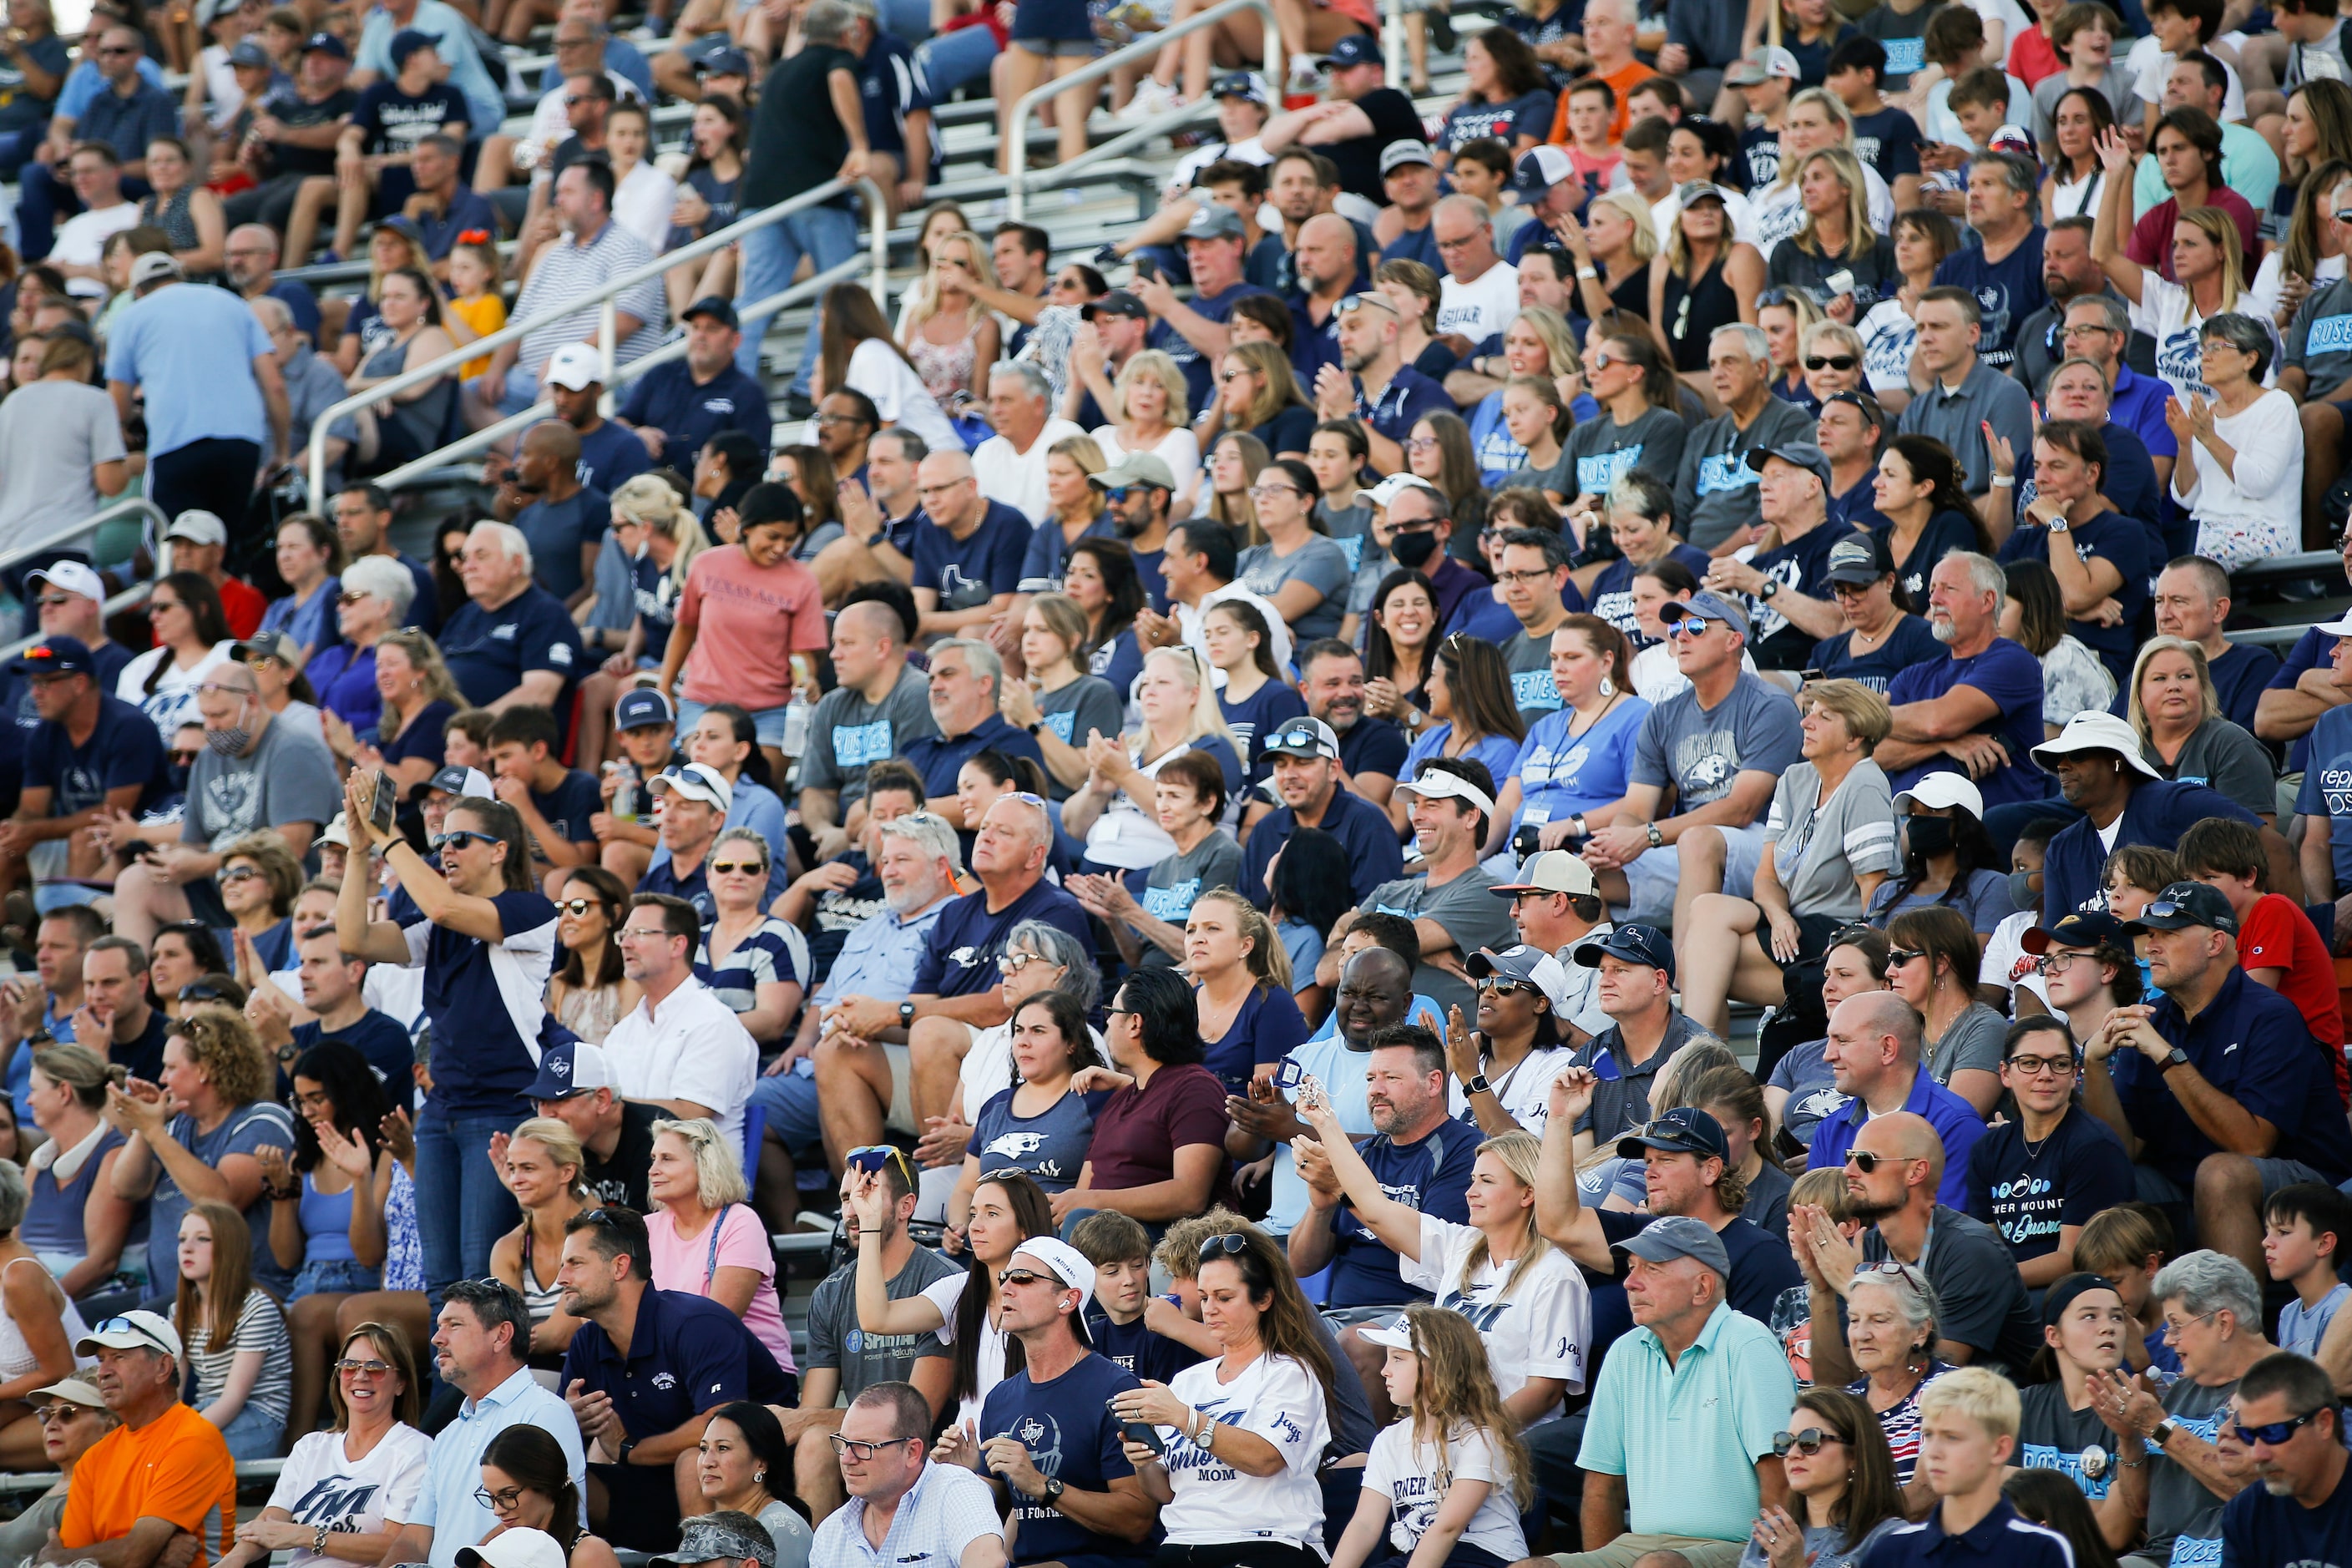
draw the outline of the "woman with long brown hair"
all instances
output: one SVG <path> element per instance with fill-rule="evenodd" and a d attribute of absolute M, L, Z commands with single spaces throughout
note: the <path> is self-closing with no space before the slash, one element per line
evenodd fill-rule
<path fill-rule="evenodd" d="M 1626 472 L 1641 471 L 1671 488 L 1675 484 L 1686 433 L 1680 411 L 1680 385 L 1669 362 L 1651 336 L 1622 333 L 1608 337 L 1586 360 L 1587 384 L 1602 413 L 1575 426 L 1565 439 L 1559 465 L 1543 489 L 1561 499 L 1564 513 L 1599 509 L 1612 483 Z"/>
<path fill-rule="evenodd" d="M 281 1446 L 289 1404 L 290 1346 L 284 1317 L 277 1302 L 255 1282 L 250 1268 L 252 1236 L 243 1215 L 226 1204 L 205 1200 L 192 1205 L 177 1225 L 178 1282 L 173 1321 L 184 1345 L 196 1388 L 192 1405 L 221 1432 L 232 1456 L 241 1460 L 276 1458 Z"/>
<path fill-rule="evenodd" d="M 154 584 L 145 612 L 156 647 L 133 658 L 117 678 L 115 695 L 146 711 L 167 744 L 180 724 L 199 721 L 194 699 L 198 687 L 218 668 L 234 658 L 235 643 L 218 591 L 205 575 L 194 571 L 173 571 Z"/>
<path fill-rule="evenodd" d="M 1419 729 L 1399 777 L 1414 778 L 1423 760 L 1436 756 L 1477 760 L 1494 778 L 1507 777 L 1527 733 L 1527 718 L 1513 699 L 1508 669 L 1498 648 L 1481 638 L 1456 633 L 1436 645 L 1423 686 L 1431 723 Z M 1408 829 L 1411 798 L 1400 793 L 1389 803 L 1389 816 L 1401 834 Z"/>
<path fill-rule="evenodd" d="M 863 284 L 845 280 L 827 291 L 822 314 L 819 360 L 812 378 L 812 395 L 821 399 L 825 391 L 845 388 L 860 392 L 872 402 L 885 427 L 904 426 L 933 450 L 958 450 L 963 446 L 940 403 L 926 385 L 913 362 L 891 332 L 888 322 Z"/>
<path fill-rule="evenodd" d="M 1849 1392 L 1817 1386 L 1800 1394 L 1787 1431 L 1776 1436 L 1773 1445 L 1788 1476 L 1788 1506 L 1769 1505 L 1761 1510 L 1739 1568 L 1850 1568 L 1875 1540 L 1906 1521 L 1905 1501 L 1885 1433 L 1868 1407 Z"/>
<path fill-rule="evenodd" d="M 1366 713 L 1395 721 L 1411 732 L 1428 721 L 1423 689 L 1431 664 L 1437 627 L 1434 591 L 1426 576 L 1415 570 L 1398 568 L 1381 578 L 1371 595 L 1368 609 L 1371 623 L 1365 635 Z"/>
<path fill-rule="evenodd" d="M 1256 438 L 1272 457 L 1304 458 L 1317 421 L 1313 403 L 1300 385 L 1286 353 L 1271 342 L 1244 342 L 1229 348 L 1217 365 L 1217 395 L 1196 422 L 1195 432 L 1203 442 L 1213 442 L 1223 432 L 1244 432 Z"/>
<path fill-rule="evenodd" d="M 547 984 L 548 1007 L 564 1026 L 587 1043 L 600 1045 L 615 1023 L 634 1009 L 642 996 L 638 985 L 623 973 L 616 935 L 630 891 L 616 875 L 599 867 L 572 868 L 562 884 L 557 934 L 562 961 Z"/>
<path fill-rule="evenodd" d="M 1260 475 L 1272 458 L 1264 442 L 1250 433 L 1230 430 L 1214 441 L 1207 464 L 1207 480 L 1212 493 L 1204 510 L 1205 516 L 1234 531 L 1237 544 L 1245 550 L 1266 542 L 1263 529 L 1257 521 L 1253 493 Z"/>

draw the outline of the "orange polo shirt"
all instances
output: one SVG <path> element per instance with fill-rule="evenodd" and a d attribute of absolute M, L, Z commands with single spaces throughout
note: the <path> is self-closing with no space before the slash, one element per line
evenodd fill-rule
<path fill-rule="evenodd" d="M 1626 99 L 1641 83 L 1659 74 L 1652 68 L 1636 58 L 1614 72 L 1598 76 L 1597 79 L 1608 82 L 1616 96 L 1616 107 L 1608 135 L 1612 146 L 1621 142 L 1631 122 Z M 1547 141 L 1564 147 L 1572 143 L 1567 117 L 1570 92 L 1563 90 L 1559 95 L 1551 129 Z M 1580 80 L 1596 79 L 1589 75 Z"/>
<path fill-rule="evenodd" d="M 59 1531 L 61 1542 L 71 1549 L 122 1537 L 143 1517 L 163 1518 L 202 1538 L 206 1516 L 217 1507 L 223 1515 L 221 1550 L 232 1545 L 236 1507 L 235 1465 L 219 1429 L 185 1404 L 174 1404 L 165 1414 L 137 1431 L 119 1426 L 93 1446 L 76 1467 Z M 205 1568 L 212 1542 L 201 1544 L 193 1568 Z"/>

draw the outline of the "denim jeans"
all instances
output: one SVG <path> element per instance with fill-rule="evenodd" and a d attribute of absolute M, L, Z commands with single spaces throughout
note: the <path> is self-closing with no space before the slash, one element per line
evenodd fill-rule
<path fill-rule="evenodd" d="M 740 279 L 736 306 L 742 318 L 742 341 L 737 354 L 738 368 L 756 381 L 759 376 L 761 345 L 770 317 L 750 315 L 747 307 L 789 289 L 803 254 L 811 258 L 819 274 L 856 257 L 858 251 L 858 216 L 849 206 L 829 205 L 802 210 L 744 237 L 740 243 Z M 791 390 L 805 396 L 820 346 L 820 319 L 813 314 Z"/>
<path fill-rule="evenodd" d="M 257 1460 L 279 1458 L 284 1444 L 285 1419 L 263 1410 L 259 1405 L 249 1401 L 223 1430 L 222 1436 L 233 1458 L 239 1461 Z"/>
<path fill-rule="evenodd" d="M 492 1134 L 511 1130 L 521 1118 L 512 1115 L 486 1114 L 451 1118 L 428 1107 L 416 1127 L 415 1194 L 419 1234 L 429 1295 L 436 1314 L 442 1289 L 457 1279 L 485 1277 L 495 1241 L 520 1221 L 520 1209 L 509 1189 L 498 1178 L 487 1155 Z"/>
<path fill-rule="evenodd" d="M 971 81 L 987 77 L 998 49 L 992 32 L 986 26 L 975 26 L 932 37 L 916 49 L 916 63 L 929 85 L 935 100 L 943 102 L 958 88 Z"/>

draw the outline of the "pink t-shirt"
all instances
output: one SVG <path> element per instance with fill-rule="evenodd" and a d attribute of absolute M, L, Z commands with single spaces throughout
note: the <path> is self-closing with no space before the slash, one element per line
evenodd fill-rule
<path fill-rule="evenodd" d="M 771 1244 L 756 1214 L 748 1204 L 735 1204 L 727 1210 L 719 1225 L 716 1266 L 752 1268 L 761 1276 L 742 1320 L 748 1328 L 774 1354 L 782 1371 L 795 1372 L 790 1332 L 782 1319 L 774 1283 L 774 1261 Z M 709 1227 L 689 1240 L 678 1237 L 670 1211 L 656 1205 L 646 1217 L 653 1262 L 653 1281 L 656 1288 L 709 1298 L 712 1262 Z"/>
<path fill-rule="evenodd" d="M 807 567 L 789 558 L 766 570 L 753 566 L 739 545 L 709 549 L 694 560 L 675 614 L 677 626 L 696 628 L 696 638 L 683 674 L 684 696 L 697 702 L 735 701 L 753 712 L 786 705 L 793 690 L 789 655 L 824 649 L 829 644 L 817 580 Z"/>

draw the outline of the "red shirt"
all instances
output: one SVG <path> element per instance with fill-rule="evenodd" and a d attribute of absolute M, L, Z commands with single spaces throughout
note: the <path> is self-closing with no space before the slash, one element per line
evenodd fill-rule
<path fill-rule="evenodd" d="M 242 580 L 226 575 L 218 586 L 225 614 L 233 637 L 240 640 L 249 638 L 258 630 L 267 607 L 267 601 L 261 593 Z"/>
<path fill-rule="evenodd" d="M 2278 968 L 2284 972 L 2277 990 L 2301 1012 L 2314 1038 L 2325 1047 L 2334 1068 L 2340 1100 L 2347 1094 L 2348 1073 L 2343 1045 L 2346 1036 L 2332 958 L 2310 919 L 2295 903 L 2282 895 L 2265 894 L 2250 909 L 2239 938 L 2240 965 L 2249 973 L 2259 968 Z"/>
<path fill-rule="evenodd" d="M 2021 79 L 2031 89 L 2042 79 L 2066 68 L 2047 35 L 2039 26 L 2026 28 L 2012 44 L 2008 61 L 2008 73 Z"/>
<path fill-rule="evenodd" d="M 2180 206 L 2177 197 L 2170 197 L 2150 209 L 2137 222 L 2126 247 L 2129 258 L 2143 267 L 2155 267 L 2168 281 L 2174 281 L 2170 246 Z M 2257 265 L 2256 236 L 2258 221 L 2252 208 L 2240 194 L 2225 186 L 2211 185 L 2208 203 L 2228 213 L 2238 228 L 2242 245 L 2242 275 L 2251 279 Z"/>

